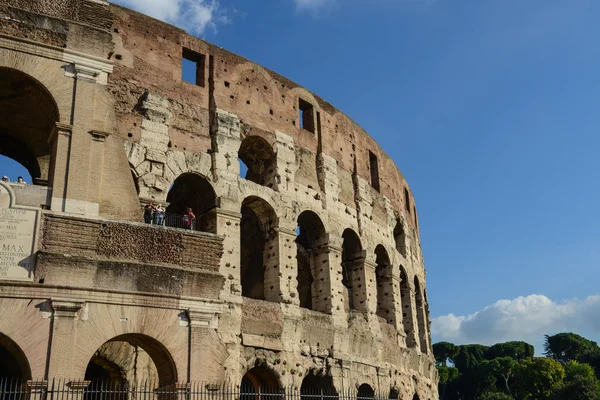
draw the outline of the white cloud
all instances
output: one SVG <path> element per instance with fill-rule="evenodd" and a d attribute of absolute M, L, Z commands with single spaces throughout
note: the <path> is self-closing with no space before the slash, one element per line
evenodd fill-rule
<path fill-rule="evenodd" d="M 591 296 L 583 300 L 572 300 L 561 303 L 557 303 L 545 296 L 536 294 L 525 297 L 520 297 L 510 300 L 500 300 L 478 312 L 465 316 L 457 316 L 453 314 L 437 317 L 432 320 L 432 333 L 434 341 L 447 341 L 457 344 L 476 343 L 490 345 L 496 343 L 514 340 L 523 340 L 536 346 L 536 353 L 540 354 L 543 350 L 541 346 L 544 334 L 552 335 L 561 332 L 572 332 L 580 334 L 591 340 L 597 341 L 600 334 L 600 295 Z"/>
<path fill-rule="evenodd" d="M 229 22 L 229 18 L 226 11 L 220 7 L 218 0 L 111 0 L 111 1 L 179 27 L 184 29 L 192 34 L 201 35 L 208 29 L 216 30 L 217 24 L 224 24 Z"/>
<path fill-rule="evenodd" d="M 297 11 L 308 11 L 317 12 L 326 9 L 330 9 L 334 4 L 336 0 L 294 0 L 296 7 Z"/>

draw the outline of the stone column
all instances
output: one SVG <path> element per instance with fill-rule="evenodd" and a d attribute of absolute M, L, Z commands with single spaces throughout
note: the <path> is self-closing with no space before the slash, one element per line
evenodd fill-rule
<path fill-rule="evenodd" d="M 410 282 L 408 282 L 409 288 L 409 301 L 406 302 L 411 306 L 403 308 L 403 326 L 407 336 L 406 340 L 408 347 L 418 347 L 418 324 L 416 312 L 415 295 L 414 289 Z"/>
<path fill-rule="evenodd" d="M 377 314 L 377 289 L 375 272 L 376 273 L 377 264 L 371 260 L 365 259 L 363 262 L 362 274 L 361 278 L 362 284 L 361 296 L 364 300 L 364 309 L 360 311 L 366 312 L 368 318 L 376 318 Z"/>
<path fill-rule="evenodd" d="M 240 135 L 241 131 L 240 120 L 235 114 L 220 109 L 216 109 L 216 124 L 213 124 L 211 133 L 212 137 L 212 162 L 213 180 L 217 182 L 222 179 L 235 183 L 239 175 L 240 169 L 240 165 L 238 159 L 238 153 L 241 142 Z"/>
<path fill-rule="evenodd" d="M 334 320 L 346 325 L 347 316 L 344 305 L 344 287 L 342 281 L 343 276 L 342 269 L 342 238 L 329 234 L 326 247 L 324 250 L 326 255 L 329 277 L 324 282 L 324 292 L 330 298 L 323 297 L 322 308 L 327 312 L 334 316 Z"/>
<path fill-rule="evenodd" d="M 47 392 L 48 388 L 48 382 L 45 380 L 37 381 L 29 380 L 27 382 L 28 400 L 44 400 L 46 397 L 45 393 Z"/>
<path fill-rule="evenodd" d="M 264 260 L 265 266 L 264 286 L 265 288 L 265 300 L 275 302 L 280 302 L 299 305 L 297 289 L 297 278 L 296 246 L 295 242 L 296 232 L 281 227 L 274 230 L 266 244 Z"/>
<path fill-rule="evenodd" d="M 71 147 L 72 125 L 69 125 L 57 123 L 48 141 L 52 149 L 51 165 L 49 173 L 49 184 L 52 188 L 52 198 L 50 208 L 55 211 L 63 211 L 65 201 L 67 194 L 67 177 Z"/>
<path fill-rule="evenodd" d="M 78 301 L 52 300 L 53 315 L 52 316 L 52 330 L 49 360 L 49 367 L 48 376 L 54 378 L 73 378 L 72 374 L 73 358 L 73 350 L 76 334 L 76 326 L 79 313 L 85 302 Z"/>
<path fill-rule="evenodd" d="M 225 278 L 225 283 L 222 292 L 224 296 L 234 295 L 235 296 L 241 296 L 241 274 L 240 251 L 241 247 L 240 240 L 240 234 L 241 213 L 216 208 L 213 212 L 216 214 L 214 231 L 216 234 L 224 236 L 223 247 L 223 255 L 220 261 L 220 272 Z"/>
<path fill-rule="evenodd" d="M 219 304 L 207 303 L 203 305 L 198 305 L 191 309 L 187 310 L 187 314 L 189 323 L 189 349 L 190 353 L 189 358 L 190 363 L 189 368 L 189 375 L 188 379 L 192 382 L 208 381 L 212 378 L 206 375 L 215 368 L 205 361 L 210 358 L 203 353 L 212 351 L 211 339 L 216 338 L 216 331 L 218 327 L 218 316 L 221 311 Z M 184 380 L 182 376 L 180 380 Z"/>
<path fill-rule="evenodd" d="M 273 190 L 284 191 L 292 190 L 292 184 L 295 178 L 295 174 L 297 167 L 296 163 L 295 146 L 293 137 L 278 131 L 276 133 L 276 143 L 275 148 L 277 155 L 276 176 Z"/>
<path fill-rule="evenodd" d="M 395 276 L 398 274 L 392 274 L 392 278 L 388 281 L 391 282 L 391 287 L 386 289 L 392 293 L 393 299 L 393 307 L 391 313 L 390 319 L 392 320 L 392 324 L 398 333 L 398 344 L 402 347 L 406 347 L 406 334 L 403 327 L 402 320 L 402 310 L 401 299 L 400 284 L 400 280 L 399 276 Z"/>

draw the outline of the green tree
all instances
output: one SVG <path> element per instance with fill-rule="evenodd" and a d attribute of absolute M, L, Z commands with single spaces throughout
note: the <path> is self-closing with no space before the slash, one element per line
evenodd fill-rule
<path fill-rule="evenodd" d="M 553 399 L 560 400 L 568 399 L 571 400 L 600 400 L 600 382 L 596 376 L 592 367 L 587 364 L 579 363 L 575 361 L 569 361 L 564 365 L 565 373 L 564 384 L 554 392 Z"/>
<path fill-rule="evenodd" d="M 433 351 L 437 366 L 438 365 L 443 366 L 447 365 L 447 362 L 455 357 L 458 351 L 457 346 L 451 343 L 447 342 L 441 342 L 433 344 Z"/>
<path fill-rule="evenodd" d="M 490 347 L 482 345 L 474 344 L 469 345 L 464 345 L 458 346 L 458 350 L 456 354 L 452 359 L 455 367 L 458 368 L 461 373 L 476 368 L 478 364 L 482 361 L 486 359 L 485 355 L 489 348 Z"/>
<path fill-rule="evenodd" d="M 534 346 L 522 341 L 510 341 L 512 342 L 499 343 L 491 346 L 486 354 L 486 358 L 491 360 L 492 359 L 500 357 L 509 357 L 516 360 L 521 360 L 526 358 L 530 358 L 534 356 Z"/>
<path fill-rule="evenodd" d="M 550 399 L 554 392 L 562 386 L 565 373 L 563 365 L 557 361 L 551 358 L 534 358 L 523 360 L 514 367 L 514 373 L 519 393 L 522 399 L 530 399 L 541 400 Z"/>
<path fill-rule="evenodd" d="M 546 340 L 544 345 L 545 355 L 563 363 L 570 361 L 581 361 L 584 356 L 600 352 L 600 348 L 598 347 L 597 343 L 584 338 L 582 336 L 572 333 L 561 333 L 551 336 L 545 335 Z"/>
<path fill-rule="evenodd" d="M 442 366 L 438 365 L 437 367 L 439 379 L 439 388 L 438 386 L 440 398 L 442 400 L 445 398 L 445 394 L 448 384 L 454 382 L 459 376 L 459 372 L 457 368 L 445 366 L 445 365 Z"/>
<path fill-rule="evenodd" d="M 487 392 L 489 393 L 485 393 L 478 399 L 481 400 L 513 400 L 513 397 L 505 393 L 499 392 Z"/>

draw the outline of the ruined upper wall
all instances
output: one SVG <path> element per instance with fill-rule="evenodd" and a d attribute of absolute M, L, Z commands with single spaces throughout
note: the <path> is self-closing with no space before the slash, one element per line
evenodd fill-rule
<path fill-rule="evenodd" d="M 337 161 L 341 189 L 340 200 L 351 208 L 355 208 L 352 177 L 355 166 L 358 176 L 371 182 L 370 152 L 377 157 L 380 194 L 390 199 L 395 210 L 405 215 L 406 221 L 417 231 L 414 202 L 406 181 L 391 159 L 365 131 L 347 116 L 319 97 L 282 76 L 244 58 L 188 34 L 180 29 L 131 10 L 111 4 L 111 9 L 114 14 L 113 37 L 115 48 L 111 58 L 115 62 L 114 73 L 110 76 L 109 87 L 115 97 L 119 134 L 124 140 L 139 142 L 142 119 L 137 106 L 146 91 L 163 95 L 170 100 L 173 114 L 169 128 L 169 145 L 172 149 L 203 153 L 211 152 L 211 110 L 220 109 L 233 113 L 239 117 L 244 135 L 260 135 L 271 144 L 276 142 L 275 132 L 280 131 L 294 138 L 298 168 L 294 178 L 297 183 L 315 189 L 320 187 L 317 164 L 319 151 Z M 182 80 L 182 54 L 185 50 L 203 58 L 204 69 L 198 74 L 199 81 L 196 86 Z M 315 133 L 299 127 L 299 99 L 309 103 L 314 109 Z M 404 188 L 409 190 L 410 206 L 406 207 Z M 373 190 L 375 202 L 378 193 Z"/>

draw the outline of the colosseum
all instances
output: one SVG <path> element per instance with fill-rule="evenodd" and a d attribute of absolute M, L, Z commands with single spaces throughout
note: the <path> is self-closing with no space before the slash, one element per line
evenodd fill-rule
<path fill-rule="evenodd" d="M 0 183 L 0 376 L 20 379 L 32 391 L 48 391 L 54 379 L 63 380 L 70 391 L 84 391 L 97 381 L 154 382 L 154 389 L 171 388 L 185 394 L 193 382 L 202 382 L 207 391 L 228 385 L 241 397 L 270 386 L 283 396 L 310 392 L 392 399 L 437 399 L 437 374 L 431 346 L 425 273 L 415 200 L 407 182 L 387 154 L 360 126 L 320 97 L 272 71 L 160 21 L 103 0 L 0 0 L 0 154 L 19 162 L 29 171 L 34 184 Z M 184 80 L 184 65 L 196 72 Z"/>

